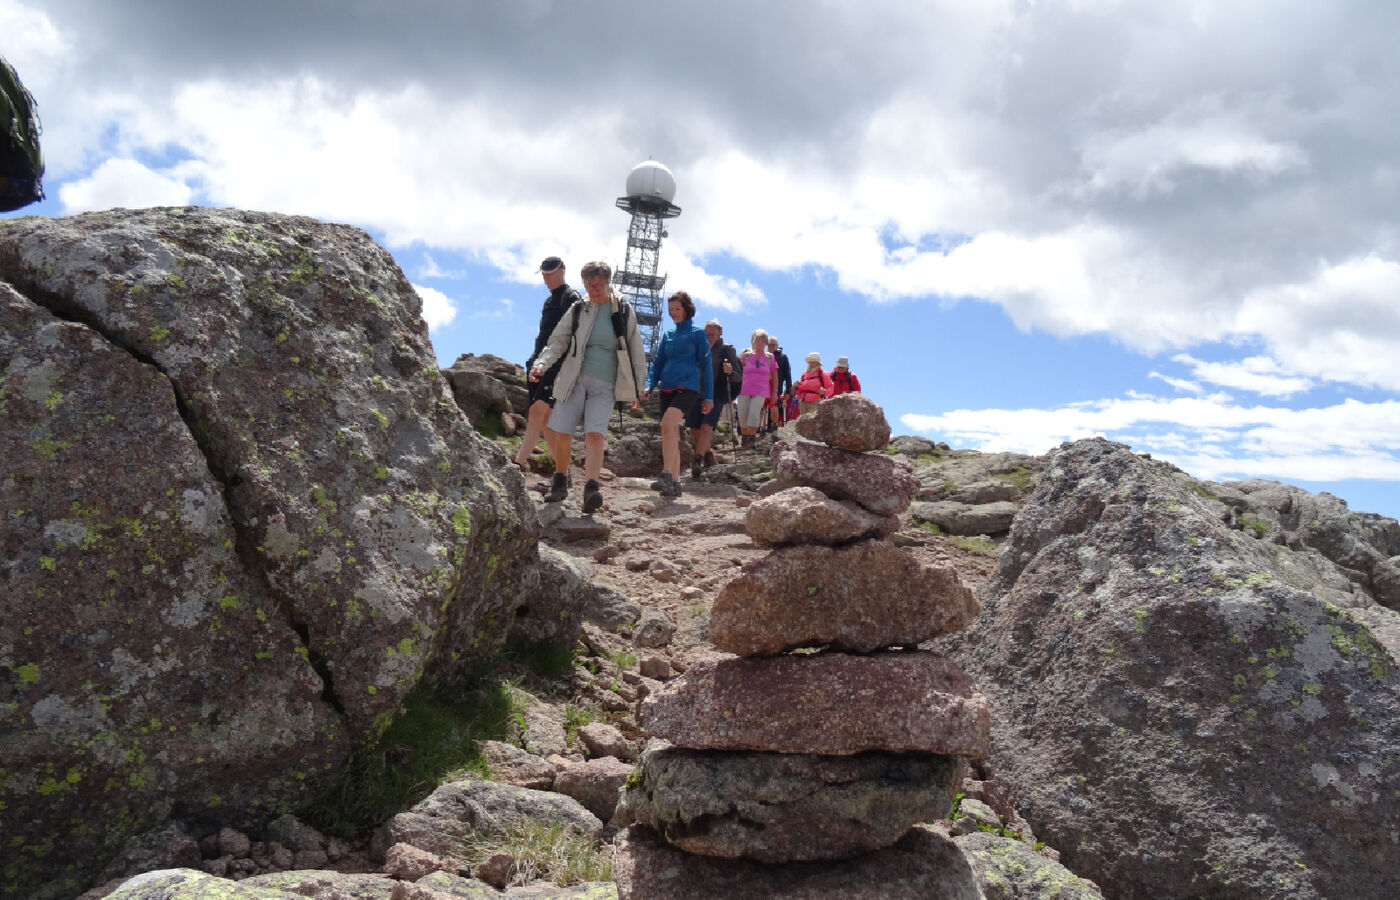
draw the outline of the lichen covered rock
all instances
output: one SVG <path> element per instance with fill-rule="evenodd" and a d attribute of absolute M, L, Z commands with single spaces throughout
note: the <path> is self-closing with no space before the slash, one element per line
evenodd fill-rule
<path fill-rule="evenodd" d="M 1400 894 L 1400 765 L 1400 688 L 1395 631 L 1368 623 L 1397 621 L 1396 613 L 1357 595 L 1355 609 L 1343 609 L 1289 583 L 1293 571 L 1277 562 L 1283 549 L 1221 521 L 1219 501 L 1193 488 L 1179 469 L 1135 455 L 1126 447 L 1098 439 L 1064 445 L 1049 457 L 1038 487 L 1019 514 L 977 623 L 944 641 L 987 691 L 998 721 L 993 763 L 1017 799 L 1017 809 L 1074 872 L 1094 880 L 1111 896 L 1216 896 L 1283 897 L 1386 896 Z"/>
<path fill-rule="evenodd" d="M 214 809 L 226 821 L 265 816 L 309 798 L 358 744 L 379 733 L 417 682 L 497 649 L 519 599 L 518 581 L 533 562 L 537 523 L 517 472 L 468 426 L 438 371 L 416 295 L 388 254 L 360 230 L 300 218 L 228 210 L 158 209 L 0 222 L 0 410 L 0 545 L 0 675 L 0 709 L 6 736 L 0 827 L 16 853 L 8 882 L 28 888 L 57 880 L 81 889 L 84 869 L 100 866 L 124 838 L 162 820 L 178 801 L 187 816 Z"/>

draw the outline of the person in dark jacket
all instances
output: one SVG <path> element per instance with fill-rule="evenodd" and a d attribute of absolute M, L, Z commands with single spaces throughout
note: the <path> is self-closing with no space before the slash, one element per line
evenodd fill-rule
<path fill-rule="evenodd" d="M 789 361 L 779 345 L 778 339 L 770 335 L 768 342 L 770 354 L 773 355 L 778 365 L 778 381 L 777 394 L 774 405 L 770 413 L 771 420 L 768 429 L 771 433 L 785 420 L 784 413 L 785 404 L 783 397 L 790 396 L 792 389 L 792 375 Z"/>
<path fill-rule="evenodd" d="M 544 302 L 534 349 L 524 368 L 529 371 L 545 346 L 550 336 L 570 305 L 581 298 L 577 291 L 565 283 L 565 265 L 558 256 L 549 256 L 542 262 L 539 271 L 550 293 Z M 516 464 L 525 469 L 542 433 L 548 446 L 552 446 L 553 432 L 548 429 L 547 424 L 554 402 L 553 389 L 562 359 L 548 369 L 540 380 L 528 382 L 530 404 L 525 434 L 515 460 Z"/>
<path fill-rule="evenodd" d="M 714 381 L 709 342 L 705 333 L 693 325 L 695 306 L 688 293 L 679 290 L 668 299 L 668 313 L 676 324 L 674 328 L 663 335 L 658 345 L 641 398 L 645 402 L 654 387 L 661 390 L 663 472 L 653 486 L 664 496 L 673 498 L 680 495 L 680 462 L 679 441 L 681 424 L 693 408 L 698 406 L 704 415 L 713 411 Z"/>
<path fill-rule="evenodd" d="M 710 319 L 704 329 L 709 344 L 713 371 L 714 391 L 714 403 L 710 412 L 702 412 L 694 406 L 686 419 L 686 424 L 691 430 L 695 456 L 691 469 L 692 478 L 699 478 L 701 470 L 714 465 L 715 460 L 711 445 L 712 435 L 722 413 L 738 392 L 733 388 L 740 376 L 740 365 L 735 347 L 722 340 L 723 327 L 717 319 Z"/>

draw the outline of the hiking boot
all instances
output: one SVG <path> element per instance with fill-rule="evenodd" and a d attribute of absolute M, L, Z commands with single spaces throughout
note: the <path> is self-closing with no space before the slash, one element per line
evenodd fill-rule
<path fill-rule="evenodd" d="M 567 473 L 557 472 L 553 475 L 549 490 L 544 497 L 544 501 L 551 503 L 561 502 L 566 498 L 568 491 L 568 477 Z"/>
<path fill-rule="evenodd" d="M 593 513 L 603 506 L 603 500 L 601 496 L 599 483 L 595 479 L 590 479 L 585 483 L 582 504 L 582 511 L 585 515 Z"/>
<path fill-rule="evenodd" d="M 668 478 L 666 486 L 661 489 L 660 496 L 673 499 L 681 496 L 682 491 L 680 482 L 673 478 Z"/>
<path fill-rule="evenodd" d="M 650 489 L 664 492 L 666 484 L 672 477 L 669 471 L 663 470 L 657 480 L 650 485 Z"/>
<path fill-rule="evenodd" d="M 715 465 L 716 461 L 713 451 L 706 451 L 703 458 L 703 464 L 705 468 L 709 468 Z"/>
<path fill-rule="evenodd" d="M 703 467 L 703 457 L 697 455 L 693 460 L 691 466 L 691 474 L 692 480 L 697 480 L 700 478 Z"/>

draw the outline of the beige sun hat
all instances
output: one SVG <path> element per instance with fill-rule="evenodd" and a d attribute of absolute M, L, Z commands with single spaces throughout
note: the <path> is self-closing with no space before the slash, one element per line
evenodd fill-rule
<path fill-rule="evenodd" d="M 820 354 L 814 351 L 807 354 L 804 360 L 809 363 L 816 363 L 820 364 L 821 360 Z"/>
<path fill-rule="evenodd" d="M 843 355 L 844 356 L 838 356 L 836 363 L 836 367 L 841 368 L 848 368 L 849 366 L 848 357 Z"/>

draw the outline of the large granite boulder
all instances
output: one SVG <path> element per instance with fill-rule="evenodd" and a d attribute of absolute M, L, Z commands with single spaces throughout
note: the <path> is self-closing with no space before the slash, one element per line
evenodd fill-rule
<path fill-rule="evenodd" d="M 439 375 L 416 295 L 388 254 L 360 230 L 299 218 L 228 210 L 158 209 L 0 221 L 0 547 L 0 760 L 0 828 L 7 842 L 6 885 L 38 897 L 78 890 L 122 842 L 172 813 L 242 824 L 284 812 L 324 786 L 347 755 L 386 726 L 419 679 L 495 651 L 510 625 L 522 578 L 534 561 L 537 522 L 517 470 L 470 428 Z"/>
<path fill-rule="evenodd" d="M 724 585 L 712 606 L 709 634 L 715 648 L 743 656 L 769 655 L 804 646 L 828 645 L 834 649 L 865 653 L 892 646 L 910 647 L 963 628 L 977 616 L 978 605 L 971 591 L 962 584 L 954 569 L 925 565 L 888 541 L 864 541 L 842 548 L 807 545 L 780 548 L 744 566 L 742 573 Z"/>
<path fill-rule="evenodd" d="M 881 653 L 864 656 L 833 652 L 770 657 L 709 659 L 694 663 L 682 676 L 642 700 L 639 725 L 650 734 L 686 748 L 845 755 L 871 750 L 916 751 L 980 759 L 987 750 L 989 721 L 986 701 L 956 664 L 929 653 Z"/>
<path fill-rule="evenodd" d="M 662 746 L 649 749 L 642 757 L 641 776 L 625 792 L 620 813 L 659 832 L 672 846 L 702 855 L 776 862 L 842 858 L 881 849 L 897 842 L 915 823 L 942 820 L 950 812 L 952 795 L 966 768 L 957 758 L 930 754 L 870 752 L 847 756 L 701 751 Z"/>
<path fill-rule="evenodd" d="M 1360 594 L 1346 610 L 1288 582 L 1298 572 L 1278 563 L 1289 550 L 1223 523 L 1218 502 L 1173 467 L 1135 455 L 1126 447 L 1096 438 L 1065 445 L 1050 455 L 1038 487 L 1019 514 L 977 623 L 940 643 L 963 660 L 989 695 L 996 722 L 993 762 L 1038 836 L 1059 850 L 1066 865 L 1116 897 L 1378 897 L 1400 895 L 1400 724 L 1400 670 L 1396 632 L 1366 624 L 1398 617 Z"/>

